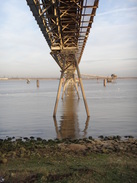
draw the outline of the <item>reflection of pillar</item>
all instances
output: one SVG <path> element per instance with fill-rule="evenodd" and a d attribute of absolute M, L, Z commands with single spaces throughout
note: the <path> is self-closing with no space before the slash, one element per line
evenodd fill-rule
<path fill-rule="evenodd" d="M 67 97 L 65 97 L 62 103 L 62 115 L 60 119 L 60 127 L 59 132 L 62 138 L 63 139 L 67 138 L 71 138 L 74 139 L 79 137 L 79 127 L 77 111 L 78 107 L 78 100 L 76 98 L 75 92 L 75 88 L 73 86 L 73 81 L 72 84 L 68 85 L 67 90 L 68 94 Z M 71 83 L 71 78 L 70 81 Z"/>
<path fill-rule="evenodd" d="M 62 82 L 62 80 L 64 72 L 61 72 L 61 74 L 59 84 L 57 95 L 55 104 L 53 116 L 55 117 L 56 115 L 58 104 L 61 90 Z"/>
<path fill-rule="evenodd" d="M 55 128 L 55 129 L 57 136 L 58 139 L 64 139 L 68 138 L 72 139 L 81 138 L 79 126 L 79 122 L 78 118 L 77 111 L 78 100 L 75 100 L 74 91 L 72 88 L 71 84 L 68 89 L 69 95 L 70 96 L 66 97 L 62 104 L 63 104 L 62 109 L 62 115 L 60 119 L 60 125 L 57 124 L 57 122 L 56 117 L 53 117 Z M 87 131 L 90 117 L 87 117 L 85 124 L 85 127 L 83 131 L 83 138 L 85 138 L 87 134 Z"/>
<path fill-rule="evenodd" d="M 56 117 L 53 117 L 54 121 L 55 128 L 56 130 L 58 140 L 59 139 L 61 139 L 61 136 L 59 131 L 58 128 Z"/>
<path fill-rule="evenodd" d="M 79 81 L 81 88 L 83 98 L 84 102 L 87 115 L 88 116 L 90 116 L 88 107 L 85 94 L 83 85 L 80 72 L 77 60 L 75 60 L 77 72 L 79 80 Z"/>
<path fill-rule="evenodd" d="M 87 130 L 89 122 L 90 117 L 87 117 L 87 119 L 85 125 L 85 129 L 83 130 L 84 134 L 83 133 L 83 138 L 85 138 L 87 134 Z"/>

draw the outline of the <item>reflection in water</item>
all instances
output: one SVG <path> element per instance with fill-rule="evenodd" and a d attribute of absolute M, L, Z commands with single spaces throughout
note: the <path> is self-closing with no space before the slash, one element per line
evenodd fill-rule
<path fill-rule="evenodd" d="M 73 139 L 80 138 L 80 132 L 78 120 L 78 114 L 77 116 L 78 110 L 77 112 L 78 108 L 79 100 L 77 98 L 73 85 L 69 85 L 67 90 L 66 91 L 66 95 L 63 100 L 62 103 L 62 116 L 60 118 L 60 127 L 58 128 L 57 122 L 55 116 L 54 118 L 54 122 L 57 135 L 57 138 L 60 139 L 70 138 Z M 88 127 L 89 117 L 88 117 L 86 121 L 85 128 L 83 131 L 84 133 L 84 137 L 86 136 L 86 132 Z"/>

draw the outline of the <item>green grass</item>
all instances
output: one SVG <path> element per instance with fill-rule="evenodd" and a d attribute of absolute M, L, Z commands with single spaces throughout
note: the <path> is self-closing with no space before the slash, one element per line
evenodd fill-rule
<path fill-rule="evenodd" d="M 28 158 L 21 158 L 13 159 L 9 160 L 7 164 L 1 164 L 0 167 L 1 171 L 0 176 L 5 178 L 6 182 L 44 182 L 67 182 L 71 183 L 76 182 L 82 183 L 85 182 L 89 182 L 110 183 L 137 183 L 137 163 L 135 157 L 130 157 L 126 155 L 108 154 L 89 154 L 85 156 L 81 154 L 67 153 L 68 154 L 63 153 L 59 153 L 54 155 L 46 157 L 41 157 L 35 156 Z"/>

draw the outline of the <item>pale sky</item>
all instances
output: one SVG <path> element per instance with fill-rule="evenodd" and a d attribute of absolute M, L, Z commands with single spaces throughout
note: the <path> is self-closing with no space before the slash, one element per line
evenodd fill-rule
<path fill-rule="evenodd" d="M 137 76 L 137 0 L 100 0 L 96 15 L 94 19 L 88 40 L 81 60 L 80 67 L 81 73 L 86 74 L 101 75 L 110 76 L 113 72 L 119 76 Z M 1 0 L 0 11 L 0 77 L 58 77 L 60 74 L 60 70 L 58 66 L 50 54 L 50 50 L 45 39 L 44 38 L 25 0 Z"/>

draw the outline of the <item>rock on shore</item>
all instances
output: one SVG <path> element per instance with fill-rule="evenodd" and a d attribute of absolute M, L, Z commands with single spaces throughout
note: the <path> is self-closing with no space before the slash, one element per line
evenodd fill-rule
<path fill-rule="evenodd" d="M 78 152 L 79 151 L 87 151 L 99 153 L 104 153 L 121 152 L 136 154 L 137 156 L 137 139 L 132 138 L 124 139 L 125 140 L 117 139 L 110 139 L 112 138 L 104 139 L 91 139 L 91 141 L 88 137 L 87 139 L 78 140 L 77 142 L 73 143 L 73 142 L 70 144 L 65 142 L 63 143 L 58 144 L 58 146 L 61 150 L 72 151 Z"/>
<path fill-rule="evenodd" d="M 107 137 L 100 136 L 99 139 L 93 139 L 92 137 L 81 139 L 74 139 L 76 140 L 69 139 L 65 139 L 61 140 L 57 139 L 53 140 L 52 139 L 48 140 L 49 141 L 40 138 L 34 139 L 36 138 L 22 138 L 18 139 L 8 138 L 4 140 L 0 139 L 0 164 L 6 164 L 10 158 L 28 158 L 32 156 L 36 156 L 40 157 L 47 156 L 50 152 L 50 154 L 54 152 L 69 153 L 104 153 L 108 154 L 111 153 L 126 153 L 131 154 L 135 156 L 137 156 L 137 139 L 133 138 L 134 137 L 129 137 L 122 139 L 119 136 Z"/>

